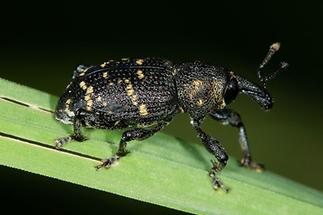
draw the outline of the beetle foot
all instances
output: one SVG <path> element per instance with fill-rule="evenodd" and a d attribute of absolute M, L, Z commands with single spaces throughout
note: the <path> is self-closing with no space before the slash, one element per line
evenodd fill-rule
<path fill-rule="evenodd" d="M 230 189 L 223 184 L 223 182 L 215 175 L 223 169 L 223 164 L 220 162 L 214 161 L 216 160 L 211 160 L 211 162 L 213 165 L 213 166 L 209 172 L 209 176 L 210 176 L 213 189 L 216 190 L 222 189 L 223 191 L 227 193 L 229 190 Z"/>
<path fill-rule="evenodd" d="M 229 192 L 229 188 L 225 186 L 221 180 L 216 176 L 217 171 L 213 168 L 209 171 L 209 175 L 211 179 L 211 183 L 214 190 L 217 190 L 222 189 L 225 193 Z"/>
<path fill-rule="evenodd" d="M 250 156 L 246 156 L 248 157 L 245 157 L 241 159 L 240 164 L 242 167 L 246 167 L 250 169 L 255 170 L 257 172 L 261 172 L 265 170 L 264 164 L 253 162 Z"/>
<path fill-rule="evenodd" d="M 96 170 L 98 170 L 103 167 L 107 169 L 111 167 L 114 163 L 120 159 L 120 156 L 116 154 L 111 157 L 107 159 L 104 159 L 101 164 L 100 164 L 96 166 L 95 165 Z"/>
<path fill-rule="evenodd" d="M 65 137 L 59 138 L 55 140 L 55 147 L 56 149 L 60 149 L 63 148 L 64 145 L 72 140 L 72 137 L 71 136 L 67 136 Z"/>
<path fill-rule="evenodd" d="M 81 142 L 82 142 L 88 139 L 88 138 L 82 135 L 70 135 L 68 136 L 56 139 L 55 142 L 55 147 L 56 149 L 60 149 L 63 148 L 64 145 L 69 142 L 73 140 L 75 140 Z"/>

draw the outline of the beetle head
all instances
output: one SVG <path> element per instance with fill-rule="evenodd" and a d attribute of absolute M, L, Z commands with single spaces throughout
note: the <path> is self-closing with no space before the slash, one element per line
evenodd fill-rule
<path fill-rule="evenodd" d="M 231 78 L 228 82 L 224 95 L 224 99 L 226 104 L 230 104 L 236 97 L 239 93 L 240 92 L 250 97 L 255 101 L 264 109 L 270 109 L 273 105 L 271 96 L 270 95 L 265 88 L 261 87 L 256 84 L 245 79 L 239 76 L 236 76 Z"/>
<path fill-rule="evenodd" d="M 235 76 L 231 71 L 229 74 L 229 79 L 228 79 L 224 93 L 224 99 L 226 104 L 230 103 L 235 99 L 239 92 L 246 94 L 259 104 L 262 108 L 267 109 L 272 108 L 273 103 L 270 94 L 267 92 L 266 87 L 267 82 L 275 78 L 277 74 L 286 69 L 289 65 L 285 62 L 282 62 L 277 70 L 271 74 L 267 75 L 268 76 L 263 77 L 261 73 L 263 68 L 269 61 L 274 54 L 274 53 L 278 51 L 280 47 L 280 43 L 275 43 L 271 45 L 267 54 L 263 61 L 258 68 L 257 73 L 259 80 L 262 86 L 249 81 L 239 76 Z"/>

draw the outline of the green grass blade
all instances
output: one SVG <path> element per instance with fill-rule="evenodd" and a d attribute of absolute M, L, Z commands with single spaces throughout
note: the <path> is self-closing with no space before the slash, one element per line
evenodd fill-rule
<path fill-rule="evenodd" d="M 71 126 L 62 125 L 53 118 L 52 113 L 45 110 L 53 110 L 57 97 L 23 86 L 0 79 L 0 164 L 92 188 L 159 205 L 187 212 L 203 214 L 323 214 L 323 194 L 317 191 L 267 171 L 261 174 L 245 169 L 239 168 L 235 160 L 231 159 L 228 165 L 221 174 L 221 179 L 231 188 L 231 192 L 227 194 L 213 191 L 207 174 L 212 156 L 200 145 L 186 142 L 177 138 L 160 133 L 142 142 L 134 141 L 129 144 L 130 155 L 120 160 L 118 165 L 108 170 L 95 171 L 94 167 L 99 161 L 115 152 L 121 133 L 117 131 L 93 130 L 88 129 L 84 132 L 91 140 L 81 143 L 73 142 L 67 145 L 63 151 L 58 151 L 53 148 L 54 139 L 71 133 Z"/>

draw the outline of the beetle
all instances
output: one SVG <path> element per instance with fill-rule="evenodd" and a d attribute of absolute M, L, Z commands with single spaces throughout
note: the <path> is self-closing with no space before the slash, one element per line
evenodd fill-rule
<path fill-rule="evenodd" d="M 214 189 L 228 190 L 216 175 L 226 166 L 228 159 L 227 153 L 217 140 L 203 131 L 201 125 L 205 117 L 209 116 L 215 120 L 228 124 L 239 129 L 240 145 L 243 152 L 243 156 L 240 162 L 241 166 L 260 171 L 264 168 L 263 165 L 253 161 L 249 149 L 246 130 L 239 114 L 226 107 L 242 92 L 250 97 L 264 109 L 271 109 L 273 104 L 272 98 L 266 88 L 267 82 L 272 79 L 279 73 L 287 68 L 288 64 L 283 61 L 279 68 L 273 73 L 263 77 L 262 71 L 275 52 L 279 50 L 280 43 L 275 43 L 270 46 L 268 53 L 257 70 L 260 85 L 249 81 L 224 67 L 205 64 L 198 61 L 191 63 L 174 64 L 167 60 L 156 58 L 131 59 L 127 58 L 116 61 L 111 60 L 98 65 L 88 66 L 81 65 L 77 67 L 73 74 L 72 80 L 59 100 L 55 112 L 56 119 L 68 124 L 74 124 L 74 133 L 66 137 L 58 138 L 55 142 L 56 147 L 60 148 L 70 140 L 83 141 L 87 139 L 81 132 L 81 127 L 87 127 L 109 129 L 126 129 L 122 135 L 117 152 L 113 156 L 106 159 L 96 167 L 98 169 L 102 167 L 108 168 L 119 159 L 127 154 L 126 146 L 129 141 L 146 139 L 162 129 L 172 120 L 175 115 L 181 112 L 187 112 L 191 119 L 191 123 L 207 150 L 215 156 L 209 175 Z"/>

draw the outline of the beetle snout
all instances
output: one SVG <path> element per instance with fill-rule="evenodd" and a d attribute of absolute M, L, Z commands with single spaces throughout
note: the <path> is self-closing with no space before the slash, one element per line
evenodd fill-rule
<path fill-rule="evenodd" d="M 272 99 L 270 95 L 270 94 L 265 91 L 261 92 L 252 96 L 252 97 L 263 109 L 268 110 L 272 108 L 273 104 Z"/>
<path fill-rule="evenodd" d="M 243 93 L 249 96 L 258 104 L 264 109 L 267 110 L 272 108 L 273 104 L 272 99 L 269 93 L 264 90 L 260 90 L 260 88 L 255 88 L 251 90 L 242 90 Z"/>

